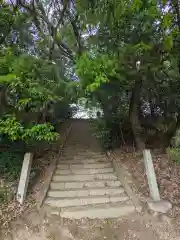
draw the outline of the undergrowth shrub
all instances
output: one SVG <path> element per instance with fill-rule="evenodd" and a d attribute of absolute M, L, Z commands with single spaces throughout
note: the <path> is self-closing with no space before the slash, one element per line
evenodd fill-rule
<path fill-rule="evenodd" d="M 96 137 L 100 144 L 103 149 L 108 150 L 106 149 L 111 149 L 115 148 L 117 144 L 117 140 L 115 136 L 113 136 L 112 131 L 112 129 L 110 125 L 109 127 L 105 119 L 101 118 L 99 118 L 95 120 L 91 120 L 91 122 L 95 137 Z"/>
<path fill-rule="evenodd" d="M 0 186 L 0 203 L 5 201 L 6 199 L 6 190 Z"/>
<path fill-rule="evenodd" d="M 172 145 L 171 149 L 169 146 L 168 150 L 168 154 L 170 158 L 171 159 L 177 163 L 180 164 L 180 130 L 178 130 L 172 140 Z"/>
<path fill-rule="evenodd" d="M 19 176 L 21 171 L 24 154 L 23 152 L 7 152 L 9 151 L 0 153 L 0 174 L 4 176 L 10 180 L 11 181 L 18 179 Z"/>
<path fill-rule="evenodd" d="M 180 164 L 180 148 L 168 148 L 168 154 L 170 158 L 170 159 L 179 164 Z"/>

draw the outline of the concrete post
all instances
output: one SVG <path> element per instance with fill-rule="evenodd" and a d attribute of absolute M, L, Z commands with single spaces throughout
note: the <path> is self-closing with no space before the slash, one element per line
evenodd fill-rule
<path fill-rule="evenodd" d="M 144 164 L 145 162 L 146 173 L 148 181 L 150 191 L 150 195 L 154 202 L 155 201 L 160 201 L 160 195 L 157 183 L 155 172 L 153 164 L 152 157 L 150 151 L 151 150 L 145 149 L 147 150 L 143 150 Z"/>
<path fill-rule="evenodd" d="M 32 153 L 26 153 L 24 156 L 23 166 L 22 167 L 20 179 L 18 189 L 17 196 L 17 200 L 20 204 L 24 204 L 23 203 L 26 197 L 27 189 L 29 180 L 29 176 L 30 174 L 32 161 L 33 155 Z"/>

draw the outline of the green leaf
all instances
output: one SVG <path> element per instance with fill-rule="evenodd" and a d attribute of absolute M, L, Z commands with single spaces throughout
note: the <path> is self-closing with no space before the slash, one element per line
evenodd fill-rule
<path fill-rule="evenodd" d="M 164 46 L 167 51 L 170 51 L 172 49 L 173 45 L 173 40 L 172 35 L 167 36 L 164 40 Z"/>
<path fill-rule="evenodd" d="M 10 83 L 14 80 L 16 79 L 16 75 L 14 74 L 10 74 L 2 76 L 0 74 L 0 84 L 6 84 Z"/>
<path fill-rule="evenodd" d="M 163 18 L 163 22 L 162 23 L 164 28 L 170 28 L 172 23 L 173 17 L 173 15 L 172 14 L 168 12 L 168 13 L 165 14 Z"/>

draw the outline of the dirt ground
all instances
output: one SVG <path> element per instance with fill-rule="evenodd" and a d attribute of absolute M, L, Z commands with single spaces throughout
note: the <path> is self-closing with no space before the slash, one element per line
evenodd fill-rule
<path fill-rule="evenodd" d="M 169 158 L 168 154 L 162 153 L 162 151 L 158 149 L 159 150 L 152 150 L 151 152 L 157 180 L 159 188 L 161 198 L 169 201 L 172 203 L 173 207 L 167 215 L 172 218 L 177 222 L 180 228 L 180 169 L 180 164 L 174 162 Z M 116 155 L 117 159 L 120 159 L 123 166 L 130 174 L 132 178 L 133 184 L 133 189 L 142 201 L 147 201 L 149 198 L 149 190 L 147 178 L 146 176 L 144 163 L 142 158 L 142 154 L 132 151 L 122 151 L 122 149 L 116 150 Z"/>
<path fill-rule="evenodd" d="M 156 215 L 154 216 L 144 212 L 140 214 L 132 214 L 122 219 L 110 220 L 90 220 L 86 219 L 78 220 L 73 220 L 61 219 L 56 216 L 48 216 L 42 208 L 40 212 L 34 208 L 25 212 L 22 217 L 18 219 L 11 224 L 11 230 L 9 236 L 1 236 L 0 240 L 101 240 L 103 239 L 112 240 L 180 240 L 180 229 L 175 228 L 172 221 L 169 217 Z"/>

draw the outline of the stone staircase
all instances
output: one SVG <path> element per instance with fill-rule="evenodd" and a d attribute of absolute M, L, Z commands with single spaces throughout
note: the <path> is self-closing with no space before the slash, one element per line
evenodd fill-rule
<path fill-rule="evenodd" d="M 135 210 L 135 208 L 127 195 L 120 182 L 115 174 L 110 161 L 105 154 L 100 152 L 99 148 L 92 146 L 92 135 L 86 124 L 83 129 L 82 123 L 76 122 L 78 123 L 73 124 L 71 133 L 64 149 L 63 156 L 60 158 L 55 171 L 45 200 L 45 204 L 51 207 L 52 211 L 62 217 L 78 219 L 85 217 L 93 219 L 96 218 L 114 218 L 129 214 Z M 93 142 L 97 142 L 94 138 Z"/>

